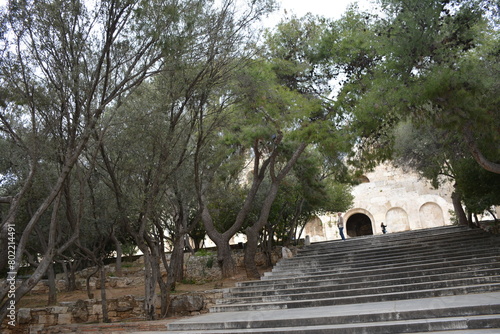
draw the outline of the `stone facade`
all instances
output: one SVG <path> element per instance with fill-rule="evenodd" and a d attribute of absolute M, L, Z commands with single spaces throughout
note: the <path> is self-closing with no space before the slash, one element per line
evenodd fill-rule
<path fill-rule="evenodd" d="M 365 175 L 365 182 L 353 188 L 354 201 L 353 205 L 347 212 L 343 213 L 346 237 L 352 237 L 382 233 L 381 224 L 387 225 L 387 232 L 396 232 L 448 225 L 453 224 L 452 217 L 453 207 L 451 198 L 452 190 L 451 185 L 446 184 L 439 189 L 433 189 L 429 182 L 421 178 L 415 173 L 408 172 L 386 165 L 380 165 L 372 172 Z M 320 216 L 308 223 L 304 231 L 304 235 L 309 235 L 312 242 L 331 240 L 339 239 L 336 212 L 328 215 Z"/>

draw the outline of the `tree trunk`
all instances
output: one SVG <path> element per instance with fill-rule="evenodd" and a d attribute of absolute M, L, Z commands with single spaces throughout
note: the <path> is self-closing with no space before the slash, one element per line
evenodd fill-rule
<path fill-rule="evenodd" d="M 160 289 L 161 307 L 160 312 L 160 318 L 165 318 L 167 315 L 170 303 L 170 296 L 168 283 L 169 282 L 165 283 L 162 278 L 160 273 L 157 279 Z"/>
<path fill-rule="evenodd" d="M 460 194 L 456 191 L 455 190 L 452 194 L 452 201 L 457 219 L 458 219 L 458 224 L 462 226 L 468 226 L 468 221 L 465 213 L 462 206 L 461 202 L 461 198 Z"/>
<path fill-rule="evenodd" d="M 167 314 L 170 301 L 170 288 L 168 285 L 168 276 L 170 273 L 169 265 L 167 261 L 165 251 L 164 252 L 165 246 L 162 239 L 157 249 L 158 255 L 161 259 L 163 266 L 167 273 L 167 278 L 164 282 L 162 272 L 160 265 L 157 275 L 157 281 L 160 288 L 160 300 L 161 304 L 160 313 L 160 318 L 164 318 Z M 163 231 L 159 234 L 163 236 Z M 175 244 L 174 249 L 175 251 Z"/>
<path fill-rule="evenodd" d="M 167 274 L 166 284 L 160 278 L 161 300 L 161 316 L 162 318 L 166 317 L 169 311 L 170 301 L 170 291 L 174 291 L 177 282 L 183 279 L 184 247 L 184 235 L 181 233 L 180 237 L 178 237 L 174 240 L 174 244 L 173 249 L 171 253 L 170 262 L 168 266 L 166 266 Z"/>
<path fill-rule="evenodd" d="M 45 273 L 54 256 L 54 250 L 52 247 L 50 251 L 45 253 L 43 257 L 38 266 L 34 272 L 28 279 L 24 280 L 20 286 L 16 289 L 15 296 L 15 304 L 18 304 L 22 297 L 32 290 L 41 279 Z M 9 311 L 8 308 L 11 304 L 7 298 L 0 308 L 0 319 L 5 319 Z"/>
<path fill-rule="evenodd" d="M 303 210 L 303 207 L 305 202 L 305 198 L 301 198 L 299 202 L 298 204 L 297 202 L 295 213 L 291 224 L 288 232 L 287 239 L 284 245 L 288 246 L 293 243 L 291 242 L 294 241 L 296 245 L 297 244 L 296 239 L 299 239 L 300 234 L 302 234 L 302 231 L 303 227 L 302 225 L 301 232 L 298 236 L 297 231 L 299 223 L 299 218 Z"/>
<path fill-rule="evenodd" d="M 100 274 L 101 288 L 100 286 L 101 294 L 101 302 L 103 318 L 103 322 L 107 323 L 110 322 L 108 315 L 107 305 L 106 290 L 105 284 L 106 282 L 106 275 L 105 268 L 103 263 L 101 263 L 100 268 L 101 266 Z"/>
<path fill-rule="evenodd" d="M 168 273 L 168 278 L 170 276 L 175 288 L 175 283 L 181 281 L 184 277 L 184 235 L 175 239 L 173 249 L 171 253 L 170 262 L 168 269 L 167 267 Z"/>
<path fill-rule="evenodd" d="M 307 143 L 301 143 L 297 148 L 285 166 L 281 170 L 277 176 L 275 172 L 275 162 L 271 160 L 269 171 L 272 182 L 263 204 L 261 208 L 259 218 L 253 225 L 246 229 L 247 237 L 247 245 L 244 258 L 246 270 L 248 278 L 259 278 L 260 276 L 255 263 L 255 256 L 257 252 L 259 232 L 263 229 L 267 222 L 272 205 L 278 193 L 280 183 L 293 167 L 307 146 Z"/>
<path fill-rule="evenodd" d="M 67 291 L 75 291 L 77 290 L 76 281 L 76 271 L 79 265 L 79 262 L 69 262 L 69 271 L 67 279 Z"/>
<path fill-rule="evenodd" d="M 265 246 L 263 250 L 266 256 L 266 264 L 267 268 L 272 267 L 272 254 L 274 235 L 274 230 L 271 224 L 267 223 L 267 232 L 263 241 L 263 242 Z"/>
<path fill-rule="evenodd" d="M 233 277 L 236 273 L 236 264 L 231 254 L 231 250 L 229 242 L 230 238 L 236 233 L 235 226 L 240 225 L 235 223 L 229 231 L 227 231 L 223 234 L 219 233 L 216 229 L 207 207 L 203 202 L 201 202 L 203 209 L 201 215 L 203 221 L 208 235 L 212 241 L 216 244 L 217 248 L 217 259 L 219 267 L 221 270 L 223 278 Z M 243 210 L 241 210 L 239 214 L 242 214 Z"/>
<path fill-rule="evenodd" d="M 224 278 L 230 277 L 236 275 L 236 264 L 231 255 L 231 249 L 229 243 L 230 238 L 234 236 L 239 231 L 243 225 L 246 217 L 250 211 L 255 198 L 262 182 L 265 176 L 266 171 L 272 160 L 276 158 L 276 151 L 268 158 L 264 160 L 260 167 L 261 158 L 261 154 L 259 150 L 259 140 L 256 140 L 253 148 L 255 157 L 254 158 L 253 179 L 251 187 L 237 216 L 232 226 L 222 234 L 216 229 L 208 208 L 202 189 L 202 183 L 199 177 L 200 172 L 198 162 L 195 163 L 195 176 L 197 187 L 198 198 L 201 209 L 201 218 L 207 234 L 213 242 L 217 245 L 218 258 L 218 263 Z M 276 145 L 281 141 L 282 135 L 276 141 Z M 197 151 L 201 148 L 198 145 Z"/>
<path fill-rule="evenodd" d="M 496 223 L 497 219 L 497 218 L 495 214 L 492 210 L 488 209 L 487 210 L 491 215 Z"/>
<path fill-rule="evenodd" d="M 48 296 L 48 304 L 49 306 L 58 304 L 57 303 L 57 294 L 55 278 L 54 265 L 50 263 L 48 270 L 47 269 L 48 281 L 48 285 L 49 289 Z"/>
<path fill-rule="evenodd" d="M 303 226 L 302 224 L 300 231 L 297 235 L 295 239 L 295 245 L 299 245 L 299 241 L 301 240 L 301 235 L 302 235 L 305 228 L 305 223 Z"/>
<path fill-rule="evenodd" d="M 96 269 L 91 273 L 87 275 L 86 280 L 86 285 L 87 295 L 89 299 L 93 299 L 94 298 L 94 294 L 91 292 L 90 285 L 90 281 L 91 277 L 97 273 L 99 269 L 96 265 Z"/>
<path fill-rule="evenodd" d="M 247 243 L 245 248 L 244 257 L 244 262 L 245 266 L 246 274 L 249 279 L 260 279 L 260 274 L 255 263 L 255 257 L 257 252 L 258 240 L 258 231 L 254 228 L 250 227 L 246 229 Z"/>
<path fill-rule="evenodd" d="M 155 312 L 156 302 L 156 292 L 155 294 L 157 279 L 157 273 L 158 259 L 153 256 L 149 250 L 145 250 L 147 251 L 143 251 L 144 255 L 145 273 L 145 290 L 144 309 L 147 320 L 155 320 L 156 316 L 156 310 Z M 156 264 L 154 263 L 156 260 Z"/>
<path fill-rule="evenodd" d="M 66 291 L 70 291 L 69 288 L 69 275 L 67 267 L 65 262 L 64 260 L 60 262 L 63 270 L 66 283 Z"/>
<path fill-rule="evenodd" d="M 116 249 L 116 257 L 115 268 L 115 272 L 117 276 L 122 276 L 122 258 L 123 254 L 121 242 L 116 238 L 114 231 L 112 231 L 111 238 L 115 245 Z"/>
<path fill-rule="evenodd" d="M 237 272 L 236 263 L 232 256 L 232 252 L 230 247 L 229 240 L 220 240 L 217 244 L 217 258 L 218 264 L 224 278 L 233 277 Z"/>
<path fill-rule="evenodd" d="M 16 289 L 14 301 L 17 304 L 21 299 L 25 295 L 34 288 L 41 279 L 53 261 L 55 255 L 58 251 L 62 252 L 67 249 L 68 246 L 74 242 L 75 235 L 68 240 L 65 244 L 58 249 L 55 247 L 57 228 L 58 216 L 57 214 L 61 196 L 58 195 L 53 204 L 53 210 L 49 227 L 48 240 L 46 250 L 41 257 L 41 260 L 34 272 L 28 279 L 24 280 L 20 286 Z M 8 308 L 10 305 L 11 300 L 5 298 L 8 287 L 7 283 L 2 289 L 2 293 L 3 303 L 0 309 L 0 319 L 4 320 L 9 311 Z M 16 250 L 16 261 L 19 259 L 21 253 L 25 253 L 23 252 L 24 245 Z M 20 265 L 17 261 L 14 265 L 14 272 L 16 272 Z M 21 239 L 27 236 L 23 233 Z M 36 226 L 32 226 L 33 229 Z"/>

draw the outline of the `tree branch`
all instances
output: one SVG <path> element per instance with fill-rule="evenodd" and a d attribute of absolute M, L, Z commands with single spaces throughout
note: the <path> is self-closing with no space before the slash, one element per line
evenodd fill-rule
<path fill-rule="evenodd" d="M 466 126 L 463 131 L 465 140 L 470 151 L 472 155 L 478 164 L 483 168 L 488 171 L 498 174 L 500 174 L 500 164 L 493 162 L 489 160 L 484 156 L 479 148 L 470 128 L 470 126 Z"/>

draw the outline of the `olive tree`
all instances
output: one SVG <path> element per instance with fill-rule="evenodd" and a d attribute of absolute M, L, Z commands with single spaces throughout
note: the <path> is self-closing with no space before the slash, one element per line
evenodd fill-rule
<path fill-rule="evenodd" d="M 57 244 L 58 213 L 62 202 L 63 192 L 69 176 L 108 107 L 119 102 L 119 100 L 162 66 L 161 36 L 146 29 L 139 11 L 142 1 L 107 0 L 88 3 L 79 0 L 67 1 L 11 1 L 2 15 L 2 39 L 0 72 L 2 102 L 0 116 L 2 139 L 16 146 L 25 162 L 22 172 L 10 176 L 18 185 L 12 193 L 1 195 L 11 197 L 9 208 L 2 226 L 19 226 L 18 215 L 20 207 L 40 170 L 39 166 L 45 156 L 50 156 L 57 162 L 56 177 L 47 181 L 48 192 L 24 226 L 16 229 L 17 239 L 15 263 L 10 269 L 11 275 L 15 275 L 21 264 L 27 241 L 44 215 L 50 220 L 46 250 L 36 270 L 16 291 L 16 301 L 32 289 L 46 271 L 56 254 L 63 252 L 77 239 L 80 231 L 78 218 L 71 234 L 65 241 Z M 2 302 L 0 317 L 5 317 L 9 303 L 5 286 L 0 295 Z M 156 21 L 155 31 L 166 30 L 165 21 Z"/>

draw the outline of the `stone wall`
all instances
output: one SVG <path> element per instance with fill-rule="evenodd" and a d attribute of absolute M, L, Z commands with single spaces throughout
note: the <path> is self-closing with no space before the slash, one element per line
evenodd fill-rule
<path fill-rule="evenodd" d="M 95 299 L 86 299 L 73 302 L 62 302 L 57 306 L 51 306 L 35 308 L 21 308 L 17 310 L 17 316 L 16 327 L 7 326 L 5 322 L 1 332 L 6 334 L 29 333 L 57 333 L 57 325 L 64 325 L 102 322 L 103 315 L 101 302 Z M 223 294 L 227 289 L 214 289 L 198 292 L 171 294 L 170 316 L 189 316 L 208 312 L 209 308 L 215 304 L 217 299 L 221 299 Z M 214 282 L 216 287 L 221 280 L 221 274 L 217 265 L 215 253 L 209 253 L 204 256 L 186 254 L 185 261 L 185 280 L 195 283 Z M 130 295 L 117 298 L 107 298 L 108 316 L 111 322 L 118 322 L 145 319 L 144 308 L 144 298 Z M 106 278 L 106 287 L 110 289 L 144 285 L 144 277 L 134 275 L 143 275 L 143 266 L 136 266 L 129 270 L 127 277 L 117 277 L 111 276 Z M 242 267 L 243 261 L 243 250 L 234 250 L 233 255 L 238 267 Z M 39 294 L 47 293 L 47 283 L 43 280 L 32 293 Z M 281 258 L 282 250 L 279 246 L 272 255 L 273 265 Z M 265 258 L 264 254 L 257 254 L 255 263 L 259 266 L 265 265 Z M 96 277 L 92 277 L 91 281 L 93 289 L 100 289 L 100 282 Z M 65 286 L 64 280 L 58 280 L 58 289 L 64 290 Z M 156 307 L 157 315 L 160 315 L 160 300 L 158 299 Z M 79 272 L 79 277 L 85 276 L 86 272 L 92 269 L 87 269 L 83 272 Z M 85 284 L 80 281 L 79 287 L 85 290 Z M 113 273 L 113 265 L 106 268 Z M 297 249 L 292 249 L 292 253 L 296 254 Z M 142 259 L 136 262 L 141 263 Z"/>
<path fill-rule="evenodd" d="M 103 315 L 101 302 L 94 299 L 89 299 L 72 302 L 59 303 L 59 306 L 54 306 L 35 308 L 22 308 L 17 311 L 17 318 L 16 327 L 8 327 L 2 329 L 2 333 L 8 334 L 23 333 L 31 333 L 29 334 L 41 333 L 58 332 L 54 327 L 61 325 L 91 323 L 102 322 Z M 176 310 L 179 312 L 172 312 L 171 316 L 176 315 L 181 315 L 185 316 L 196 315 L 206 312 L 214 304 L 216 299 L 222 298 L 223 290 L 219 289 L 195 293 L 188 293 L 172 296 L 171 305 L 171 310 Z M 144 298 L 129 295 L 118 298 L 113 298 L 107 299 L 108 316 L 111 322 L 117 322 L 134 320 L 145 320 L 143 306 Z M 160 304 L 158 299 L 157 309 L 157 314 L 160 315 Z"/>
<path fill-rule="evenodd" d="M 438 189 L 434 189 L 429 182 L 421 178 L 418 174 L 406 171 L 387 165 L 379 165 L 371 172 L 364 175 L 365 182 L 352 188 L 354 199 L 352 207 L 343 213 L 345 229 L 344 233 L 349 231 L 350 218 L 356 216 L 364 217 L 370 228 L 372 234 L 382 234 L 381 223 L 387 224 L 389 233 L 448 225 L 453 223 L 450 211 L 454 211 L 451 196 L 453 190 L 450 183 L 445 183 Z M 306 231 L 310 236 L 312 242 L 331 240 L 339 239 L 336 212 L 331 214 L 319 216 L 317 221 L 312 221 L 306 225 Z M 366 235 L 371 233 L 361 234 Z"/>

